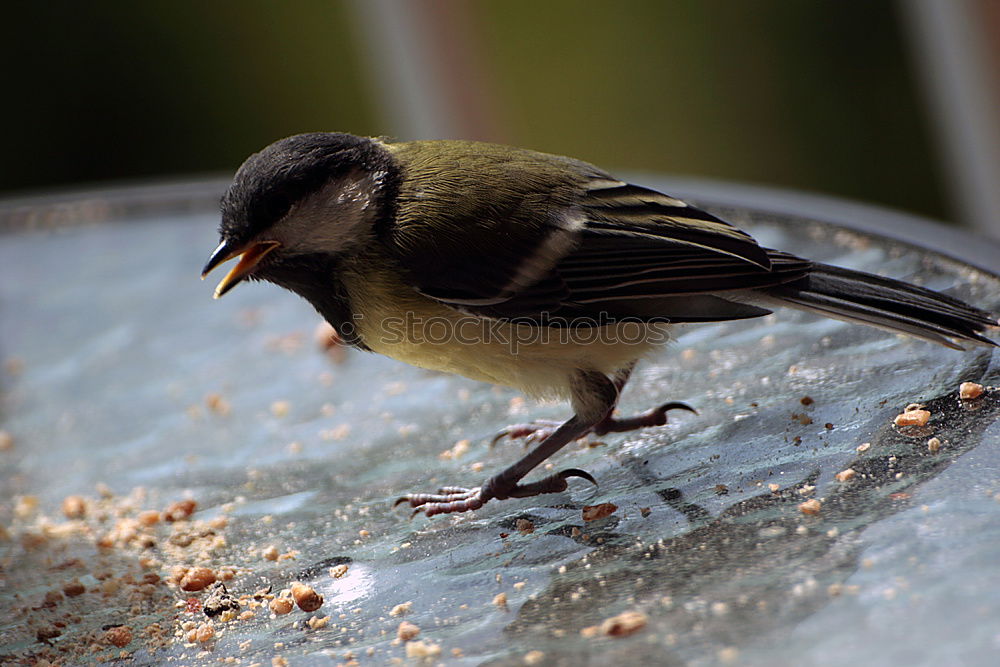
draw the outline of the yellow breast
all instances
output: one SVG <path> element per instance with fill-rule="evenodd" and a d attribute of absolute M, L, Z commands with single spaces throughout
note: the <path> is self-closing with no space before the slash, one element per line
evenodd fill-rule
<path fill-rule="evenodd" d="M 532 396 L 568 398 L 570 377 L 577 368 L 610 374 L 642 356 L 667 339 L 665 325 L 648 325 L 631 322 L 600 327 L 578 328 L 537 327 L 526 324 L 510 324 L 466 314 L 425 297 L 395 277 L 394 273 L 369 264 L 366 268 L 348 271 L 342 278 L 350 299 L 359 332 L 364 342 L 374 351 L 419 367 L 461 375 L 477 380 L 517 388 Z"/>

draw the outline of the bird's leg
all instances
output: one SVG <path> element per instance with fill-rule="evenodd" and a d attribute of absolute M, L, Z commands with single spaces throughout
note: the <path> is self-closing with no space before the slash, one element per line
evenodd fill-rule
<path fill-rule="evenodd" d="M 577 437 L 582 437 L 590 433 L 599 436 L 614 432 L 624 432 L 649 427 L 667 424 L 667 412 L 675 408 L 697 413 L 694 409 L 682 402 L 668 402 L 641 414 L 626 418 L 613 418 L 614 405 L 598 423 Z M 540 441 L 552 434 L 558 426 L 558 422 L 539 420 L 533 422 L 508 426 L 493 438 L 491 447 L 505 437 L 514 438 L 524 438 L 526 444 L 536 441 Z M 619 397 L 627 383 L 637 362 L 633 362 L 616 372 L 612 378 L 612 383 Z"/>
<path fill-rule="evenodd" d="M 592 427 L 591 431 L 594 435 L 601 436 L 608 433 L 629 431 L 647 427 L 660 426 L 667 423 L 667 411 L 674 409 L 680 409 L 695 413 L 694 409 L 682 402 L 668 402 L 641 414 L 625 418 L 617 418 L 613 417 L 614 407 L 596 424 Z M 619 395 L 628 381 L 636 363 L 633 362 L 617 372 L 613 379 L 613 383 Z"/>
<path fill-rule="evenodd" d="M 406 503 L 428 516 L 446 513 L 476 510 L 492 499 L 530 497 L 542 494 L 560 492 L 568 488 L 567 480 L 572 477 L 580 477 L 596 484 L 594 478 L 587 472 L 577 469 L 569 469 L 558 472 L 531 483 L 520 483 L 525 476 L 564 446 L 585 434 L 611 410 L 617 398 L 617 390 L 613 382 L 602 374 L 590 371 L 576 371 L 572 388 L 574 416 L 559 426 L 538 445 L 518 461 L 477 488 L 444 487 L 436 494 L 412 494 L 401 497 L 395 504 Z"/>

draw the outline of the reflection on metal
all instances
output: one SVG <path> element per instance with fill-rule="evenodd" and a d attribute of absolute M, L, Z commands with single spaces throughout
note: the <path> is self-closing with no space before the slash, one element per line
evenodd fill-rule
<path fill-rule="evenodd" d="M 401 491 L 436 484 L 473 484 L 517 455 L 515 444 L 490 448 L 491 435 L 508 423 L 564 415 L 566 406 L 524 404 L 515 393 L 411 368 L 374 355 L 353 352 L 339 365 L 312 346 L 316 315 L 307 305 L 272 287 L 250 286 L 217 303 L 198 275 L 205 250 L 216 242 L 214 206 L 145 218 L 142 224 L 88 224 L 45 233 L 5 230 L 0 243 L 0 360 L 18 359 L 18 373 L 0 374 L 0 425 L 16 442 L 3 456 L 0 496 L 36 495 L 42 511 L 58 519 L 61 499 L 105 483 L 121 495 L 140 485 L 154 507 L 190 494 L 201 504 L 195 518 L 229 517 L 224 548 L 202 564 L 237 568 L 226 587 L 234 596 L 304 580 L 325 597 L 326 628 L 310 628 L 302 611 L 230 622 L 206 652 L 175 640 L 153 655 L 136 640 L 134 664 L 211 665 L 229 657 L 266 664 L 275 653 L 302 664 L 347 661 L 346 652 L 380 665 L 406 656 L 405 646 L 391 643 L 403 618 L 420 628 L 420 639 L 440 646 L 445 664 L 522 665 L 530 651 L 544 652 L 544 664 L 716 664 L 948 664 L 960 650 L 966 664 L 993 664 L 999 607 L 990 588 L 1000 556 L 1000 427 L 1000 398 L 994 389 L 976 401 L 957 400 L 960 381 L 1000 386 L 1000 355 L 988 348 L 959 353 L 874 330 L 787 311 L 758 320 L 684 328 L 670 348 L 641 365 L 623 399 L 623 412 L 669 400 L 684 401 L 700 410 L 660 427 L 568 447 L 553 463 L 590 470 L 601 483 L 595 494 L 585 483 L 562 494 L 498 503 L 466 515 L 426 520 L 390 508 Z M 911 278 L 995 310 L 1000 308 L 1000 277 L 930 251 L 836 225 L 711 198 L 703 191 L 699 202 L 754 232 L 761 242 L 824 261 Z M 7 585 L 0 589 L 0 608 L 36 607 L 55 576 L 39 559 L 91 548 L 53 531 L 46 552 L 0 540 Z M 102 598 L 99 609 L 62 627 L 59 645 L 133 616 Z M 625 638 L 589 637 L 580 631 L 629 609 L 646 615 L 647 627 Z M 2 654 L 41 646 L 12 616 L 0 624 Z M 916 401 L 932 413 L 930 432 L 900 432 L 892 417 Z M 185 620 L 169 589 L 167 603 L 148 610 L 141 622 Z M 607 502 L 619 508 L 603 520 L 583 522 L 580 507 Z M 822 500 L 820 513 L 806 516 L 798 505 L 808 497 Z M 175 564 L 169 549 L 155 547 L 166 571 Z M 849 482 L 834 477 L 848 467 L 856 472 Z M 290 557 L 264 558 L 270 546 Z"/>

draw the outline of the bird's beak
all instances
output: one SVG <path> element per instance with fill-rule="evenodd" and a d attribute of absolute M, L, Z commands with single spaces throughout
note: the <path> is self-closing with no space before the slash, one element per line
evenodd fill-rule
<path fill-rule="evenodd" d="M 201 278 L 203 279 L 217 266 L 235 257 L 239 257 L 239 261 L 218 284 L 214 293 L 214 298 L 218 299 L 251 273 L 265 256 L 280 246 L 278 241 L 264 241 L 256 242 L 240 247 L 235 247 L 224 240 L 213 252 L 202 271 Z"/>

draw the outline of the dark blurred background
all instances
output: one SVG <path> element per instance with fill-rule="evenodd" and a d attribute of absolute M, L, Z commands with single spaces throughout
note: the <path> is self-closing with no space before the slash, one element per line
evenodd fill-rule
<path fill-rule="evenodd" d="M 610 169 L 669 173 L 811 190 L 977 224 L 982 231 L 998 225 L 995 70 L 1000 1 L 994 0 L 695 0 L 596 2 L 573 0 L 314 0 L 272 1 L 108 0 L 92 2 L 6 2 L 0 33 L 7 92 L 0 114 L 6 133 L 0 171 L 0 195 L 113 181 L 230 174 L 249 153 L 284 135 L 323 129 L 409 138 L 460 137 L 499 141 L 580 157 Z"/>

